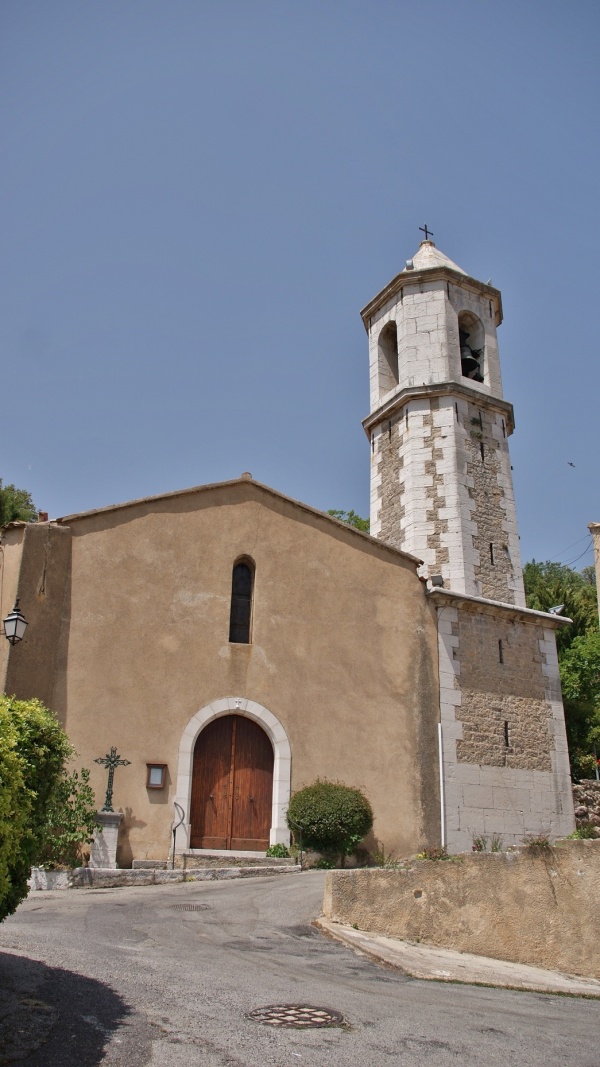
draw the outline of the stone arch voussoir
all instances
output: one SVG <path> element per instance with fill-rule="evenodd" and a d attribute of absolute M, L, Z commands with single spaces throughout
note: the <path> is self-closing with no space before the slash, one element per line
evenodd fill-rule
<path fill-rule="evenodd" d="M 282 843 L 289 844 L 290 836 L 285 819 L 291 791 L 291 749 L 285 730 L 274 714 L 256 702 L 242 697 L 226 697 L 212 702 L 199 710 L 188 723 L 183 732 L 179 746 L 176 802 L 184 813 L 184 822 L 178 831 L 177 853 L 189 849 L 190 831 L 190 815 L 194 746 L 201 731 L 213 720 L 225 715 L 236 714 L 250 718 L 260 725 L 270 738 L 274 752 L 272 818 L 270 834 L 270 844 Z"/>

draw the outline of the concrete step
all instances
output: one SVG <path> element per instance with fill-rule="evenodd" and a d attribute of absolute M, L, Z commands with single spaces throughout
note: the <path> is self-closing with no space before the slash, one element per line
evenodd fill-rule
<path fill-rule="evenodd" d="M 249 867 L 286 867 L 294 864 L 294 859 L 288 858 L 267 857 L 264 852 L 236 852 L 221 850 L 189 850 L 176 856 L 175 861 L 176 869 L 232 868 Z M 171 866 L 170 860 L 139 860 L 133 860 L 132 866 L 134 870 L 168 870 Z"/>

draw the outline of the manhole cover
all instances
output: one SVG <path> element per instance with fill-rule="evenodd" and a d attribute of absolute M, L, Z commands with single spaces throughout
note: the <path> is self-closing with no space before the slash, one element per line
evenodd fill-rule
<path fill-rule="evenodd" d="M 289 1005 L 276 1005 L 259 1008 L 247 1013 L 246 1018 L 251 1019 L 270 1026 L 288 1028 L 315 1028 L 345 1025 L 342 1014 L 334 1010 L 305 1005 Z"/>
<path fill-rule="evenodd" d="M 172 910 L 183 911 L 202 911 L 207 909 L 208 905 L 202 904 L 179 904 L 172 906 Z"/>

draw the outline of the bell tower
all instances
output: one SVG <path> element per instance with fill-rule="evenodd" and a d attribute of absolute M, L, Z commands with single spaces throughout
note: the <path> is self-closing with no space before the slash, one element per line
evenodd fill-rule
<path fill-rule="evenodd" d="M 363 423 L 371 444 L 371 534 L 422 559 L 427 576 L 441 575 L 446 589 L 522 606 L 525 602 L 508 441 L 514 427 L 513 406 L 503 399 L 496 331 L 502 320 L 501 293 L 494 288 L 471 277 L 435 247 L 427 232 L 416 254 L 361 313 L 369 338 L 370 368 L 370 413 Z"/>

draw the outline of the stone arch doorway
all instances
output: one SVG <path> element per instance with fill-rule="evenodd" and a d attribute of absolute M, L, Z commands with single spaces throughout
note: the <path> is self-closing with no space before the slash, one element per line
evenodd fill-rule
<path fill-rule="evenodd" d="M 231 714 L 212 720 L 198 736 L 194 748 L 190 817 L 190 847 L 197 848 L 265 851 L 269 845 L 272 809 L 274 753 L 270 739 L 258 723 L 243 716 Z"/>
<path fill-rule="evenodd" d="M 191 824 L 190 820 L 194 754 L 197 739 L 210 723 L 230 714 L 249 719 L 258 724 L 270 739 L 274 754 L 271 824 L 269 836 L 270 845 L 281 843 L 289 844 L 290 836 L 285 817 L 289 801 L 291 782 L 291 751 L 286 732 L 282 724 L 270 710 L 250 699 L 237 696 L 231 696 L 214 700 L 200 709 L 189 721 L 182 734 L 179 747 L 177 778 L 177 792 L 175 798 L 175 822 L 183 812 L 183 821 L 177 834 L 176 851 L 180 854 L 191 847 Z"/>

